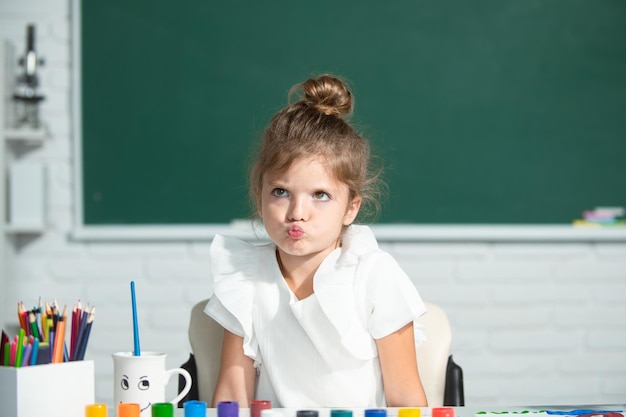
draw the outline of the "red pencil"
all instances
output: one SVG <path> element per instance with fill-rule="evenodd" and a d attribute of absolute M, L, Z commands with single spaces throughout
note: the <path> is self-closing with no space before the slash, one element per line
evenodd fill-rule
<path fill-rule="evenodd" d="M 70 360 L 73 360 L 76 354 L 77 344 L 78 331 L 80 324 L 80 317 L 82 313 L 82 308 L 80 304 L 80 299 L 78 302 L 78 306 L 74 305 L 72 312 L 71 334 L 70 343 Z"/>

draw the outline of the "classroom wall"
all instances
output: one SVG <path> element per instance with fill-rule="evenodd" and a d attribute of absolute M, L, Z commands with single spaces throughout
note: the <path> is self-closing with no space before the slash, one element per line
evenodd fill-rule
<path fill-rule="evenodd" d="M 439 304 L 448 312 L 453 331 L 453 358 L 463 366 L 467 405 L 501 405 L 623 403 L 626 387 L 626 243 L 603 244 L 583 243 L 408 243 L 392 242 L 384 244 L 411 276 L 425 299 Z M 46 97 L 41 114 L 50 127 L 50 140 L 39 148 L 30 150 L 21 157 L 44 162 L 47 169 L 49 230 L 41 235 L 11 236 L 4 277 L 5 291 L 1 296 L 3 316 L 14 324 L 15 302 L 36 303 L 38 296 L 71 306 L 79 299 L 96 307 L 96 320 L 86 357 L 96 361 L 96 400 L 112 403 L 112 352 L 133 349 L 129 280 L 136 280 L 142 349 L 168 352 L 168 365 L 176 366 L 186 360 L 189 351 L 186 330 L 190 306 L 206 296 L 209 243 L 83 243 L 68 239 L 73 217 L 72 135 L 70 114 L 71 62 L 70 2 L 66 0 L 0 0 L 0 38 L 11 40 L 20 56 L 24 49 L 26 25 L 31 22 L 37 25 L 37 51 L 47 62 L 40 70 L 42 92 Z"/>

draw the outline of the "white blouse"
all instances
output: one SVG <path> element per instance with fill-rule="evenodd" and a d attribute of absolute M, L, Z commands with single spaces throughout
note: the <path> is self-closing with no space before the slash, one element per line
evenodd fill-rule
<path fill-rule="evenodd" d="M 343 236 L 342 245 L 323 261 L 314 277 L 314 294 L 299 301 L 282 278 L 275 254 L 275 244 L 254 245 L 232 238 L 216 235 L 210 249 L 211 270 L 213 279 L 211 297 L 205 312 L 231 332 L 243 337 L 244 354 L 253 359 L 258 374 L 255 398 L 272 401 L 273 407 L 385 407 L 381 373 L 375 341 L 394 332 L 424 313 L 426 309 L 414 285 L 392 257 L 380 249 L 370 227 L 351 225 Z M 416 346 L 425 340 L 424 330 L 414 323 Z"/>

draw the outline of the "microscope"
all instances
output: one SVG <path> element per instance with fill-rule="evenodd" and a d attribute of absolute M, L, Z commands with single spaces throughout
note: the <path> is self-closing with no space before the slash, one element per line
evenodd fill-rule
<path fill-rule="evenodd" d="M 20 58 L 19 65 L 24 68 L 22 74 L 18 76 L 13 97 L 16 104 L 16 128 L 31 128 L 36 129 L 42 126 L 39 117 L 39 103 L 45 98 L 36 92 L 39 85 L 39 79 L 37 73 L 37 67 L 44 64 L 43 59 L 38 58 L 35 49 L 35 26 L 30 23 L 27 27 L 26 50 L 24 56 Z"/>

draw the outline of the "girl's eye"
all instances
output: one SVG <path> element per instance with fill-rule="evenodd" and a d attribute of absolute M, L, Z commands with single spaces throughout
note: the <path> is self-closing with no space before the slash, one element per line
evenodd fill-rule
<path fill-rule="evenodd" d="M 314 199 L 322 201 L 325 201 L 330 199 L 330 197 L 326 192 L 322 191 L 318 191 L 313 194 Z"/>
<path fill-rule="evenodd" d="M 280 188 L 276 188 L 272 190 L 272 195 L 277 197 L 281 197 L 289 195 L 288 194 L 288 192 L 284 189 Z"/>

